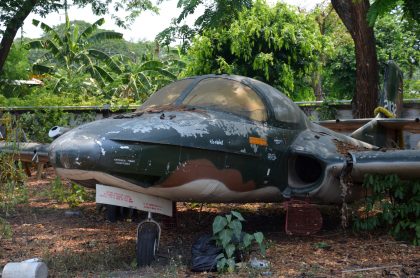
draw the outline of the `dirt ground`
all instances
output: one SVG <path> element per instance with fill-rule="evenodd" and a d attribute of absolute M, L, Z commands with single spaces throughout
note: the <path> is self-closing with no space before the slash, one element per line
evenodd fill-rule
<path fill-rule="evenodd" d="M 386 234 L 386 231 L 373 233 L 355 234 L 350 230 L 344 232 L 340 229 L 338 210 L 333 209 L 323 210 L 324 222 L 322 230 L 316 235 L 302 237 L 287 235 L 284 231 L 285 213 L 280 204 L 246 204 L 242 205 L 226 204 L 221 205 L 213 204 L 203 205 L 178 203 L 178 227 L 172 227 L 164 217 L 158 217 L 157 221 L 164 222 L 158 259 L 150 267 L 135 269 L 135 243 L 136 223 L 141 221 L 142 214 L 134 220 L 111 223 L 106 221 L 104 212 L 98 210 L 94 202 L 86 202 L 73 209 L 65 204 L 60 204 L 53 200 L 46 194 L 54 177 L 53 170 L 47 169 L 45 178 L 39 181 L 32 177 L 28 181 L 30 199 L 28 204 L 20 206 L 12 217 L 8 218 L 13 230 L 13 238 L 0 240 L 0 272 L 6 263 L 38 257 L 47 263 L 50 277 L 247 277 L 420 277 L 420 249 L 403 242 L 397 242 Z M 264 269 L 255 269 L 246 264 L 242 265 L 236 273 L 228 275 L 213 273 L 194 273 L 189 270 L 191 258 L 191 245 L 197 237 L 205 233 L 211 233 L 211 224 L 216 215 L 229 212 L 236 209 L 245 217 L 244 229 L 248 232 L 262 231 L 265 236 L 269 247 L 265 258 L 260 258 L 256 252 L 250 256 L 269 261 L 269 267 Z M 78 211 L 81 215 L 65 216 L 67 211 Z"/>

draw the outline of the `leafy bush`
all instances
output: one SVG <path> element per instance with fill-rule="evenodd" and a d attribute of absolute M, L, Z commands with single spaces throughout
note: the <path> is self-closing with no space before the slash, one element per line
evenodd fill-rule
<path fill-rule="evenodd" d="M 10 215 L 18 204 L 26 202 L 28 198 L 27 189 L 25 185 L 26 177 L 23 170 L 21 162 L 15 162 L 15 157 L 18 152 L 18 147 L 13 141 L 21 136 L 18 132 L 20 129 L 14 117 L 10 114 L 6 114 L 1 118 L 0 123 L 6 130 L 5 147 L 11 151 L 8 152 L 0 151 L 0 238 L 5 237 L 10 237 L 12 233 L 11 228 L 5 218 Z"/>
<path fill-rule="evenodd" d="M 213 226 L 213 235 L 217 245 L 223 248 L 223 253 L 219 254 L 218 257 L 217 268 L 219 272 L 223 272 L 227 271 L 231 273 L 235 270 L 235 256 L 240 252 L 244 254 L 249 253 L 252 243 L 256 242 L 258 245 L 262 254 L 265 255 L 265 250 L 264 237 L 261 232 L 257 232 L 251 235 L 242 231 L 242 222 L 245 220 L 239 212 L 231 211 L 231 213 L 224 216 L 218 216 L 214 219 Z"/>
<path fill-rule="evenodd" d="M 43 142 L 47 143 L 53 140 L 47 135 L 50 129 L 55 126 L 75 127 L 81 124 L 95 120 L 96 116 L 95 112 L 88 112 L 80 114 L 73 114 L 65 112 L 59 109 L 46 109 L 42 110 L 34 110 L 34 112 L 28 112 L 23 114 L 19 116 L 19 122 L 27 137 L 30 141 Z"/>
<path fill-rule="evenodd" d="M 10 151 L 6 152 L 0 152 L 0 212 L 4 213 L 7 215 L 14 210 L 14 207 L 18 204 L 27 201 L 27 194 L 25 184 L 26 177 L 21 163 L 15 161 L 15 157 L 18 153 L 18 146 L 14 143 L 15 138 L 20 138 L 21 134 L 17 131 L 21 130 L 17 121 L 12 115 L 5 113 L 1 119 L 0 123 L 5 129 L 5 147 Z"/>
<path fill-rule="evenodd" d="M 326 99 L 324 99 L 324 101 L 322 103 L 316 110 L 318 112 L 318 116 L 319 120 L 332 120 L 336 119 L 337 114 L 337 110 L 330 104 L 332 104 L 330 100 Z"/>
<path fill-rule="evenodd" d="M 21 97 L 27 94 L 30 90 L 29 86 L 21 85 L 16 85 L 11 82 L 17 80 L 24 80 L 28 79 L 29 75 L 29 70 L 30 64 L 28 60 L 28 51 L 23 47 L 22 43 L 15 42 L 12 46 L 6 60 L 4 65 L 3 70 L 0 74 L 0 90 L 1 94 L 5 97 Z"/>
<path fill-rule="evenodd" d="M 0 241 L 2 238 L 6 238 L 8 239 L 12 237 L 13 233 L 12 229 L 9 223 L 4 219 L 0 217 Z"/>
<path fill-rule="evenodd" d="M 376 228 L 383 227 L 388 228 L 392 236 L 399 240 L 409 240 L 415 245 L 420 245 L 420 181 L 401 181 L 397 175 L 389 175 L 385 176 L 377 175 L 366 175 L 364 182 L 364 186 L 367 190 L 371 190 L 372 194 L 366 197 L 364 206 L 359 211 L 359 215 L 354 218 L 354 226 L 355 230 L 372 230 Z"/>
<path fill-rule="evenodd" d="M 251 9 L 245 9 L 239 13 L 238 18 L 225 28 L 208 29 L 194 39 L 192 46 L 188 51 L 188 61 L 186 69 L 183 74 L 187 76 L 206 74 L 210 73 L 221 74 L 225 73 L 242 75 L 252 77 L 267 83 L 273 86 L 293 99 L 299 99 L 302 91 L 306 92 L 310 91 L 310 84 L 298 81 L 309 80 L 318 60 L 321 47 L 321 35 L 315 22 L 303 13 L 299 13 L 293 8 L 280 2 L 273 6 L 268 5 L 265 1 L 255 1 Z"/>
<path fill-rule="evenodd" d="M 32 141 L 41 142 L 51 142 L 51 138 L 48 137 L 48 131 L 54 126 L 68 126 L 69 122 L 69 114 L 62 111 L 58 109 L 50 109 L 46 110 L 37 110 L 33 113 L 28 112 L 23 114 L 19 116 L 19 121 L 28 138 Z"/>
<path fill-rule="evenodd" d="M 61 178 L 57 177 L 51 184 L 51 188 L 49 192 L 50 196 L 54 199 L 61 203 L 67 203 L 71 207 L 77 207 L 82 203 L 90 199 L 88 193 L 85 188 L 81 186 L 74 183 L 70 183 L 66 185 L 62 183 Z"/>

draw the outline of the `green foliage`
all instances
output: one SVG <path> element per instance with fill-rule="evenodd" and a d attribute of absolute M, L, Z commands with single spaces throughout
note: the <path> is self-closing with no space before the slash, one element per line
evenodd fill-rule
<path fill-rule="evenodd" d="M 337 113 L 337 111 L 329 99 L 324 99 L 320 107 L 316 108 L 317 113 L 318 111 L 318 116 L 319 120 L 332 120 L 336 119 Z"/>
<path fill-rule="evenodd" d="M 12 115 L 5 113 L 1 119 L 0 124 L 6 129 L 5 147 L 11 151 L 9 152 L 0 152 L 0 239 L 3 237 L 9 238 L 12 234 L 12 230 L 5 218 L 11 215 L 15 209 L 15 207 L 19 204 L 27 202 L 28 197 L 27 190 L 25 183 L 26 177 L 22 168 L 22 164 L 19 162 L 15 162 L 15 157 L 18 153 L 18 146 L 14 142 L 16 138 L 20 138 L 22 135 L 18 133 L 20 129 L 16 120 Z"/>
<path fill-rule="evenodd" d="M 31 90 L 24 96 L 20 97 L 16 97 L 7 98 L 0 96 L 0 106 L 10 107 L 13 106 L 61 106 L 84 105 L 101 105 L 105 102 L 101 96 L 90 96 L 86 94 L 90 93 L 82 90 L 79 90 L 77 95 L 75 91 L 67 91 L 61 94 L 54 93 L 50 85 L 54 85 L 45 80 L 46 85 L 42 87 L 31 88 Z"/>
<path fill-rule="evenodd" d="M 67 203 L 71 207 L 77 207 L 82 203 L 90 199 L 88 192 L 83 187 L 78 185 L 74 183 L 64 184 L 59 177 L 55 177 L 57 178 L 51 182 L 51 188 L 48 193 L 51 197 L 60 203 Z"/>
<path fill-rule="evenodd" d="M 198 34 L 203 34 L 204 31 L 212 29 L 224 28 L 229 27 L 234 20 L 238 19 L 239 13 L 245 9 L 251 8 L 253 0 L 217 0 L 213 1 L 197 0 L 179 0 L 177 7 L 183 9 L 177 19 L 174 19 L 169 27 L 165 29 L 156 36 L 156 40 L 164 46 L 168 46 L 172 43 L 177 41 L 180 42 L 181 50 L 183 54 L 189 47 L 194 36 Z M 187 24 L 182 23 L 189 15 L 193 14 L 197 15 L 196 11 L 200 9 L 202 7 L 203 13 L 197 17 L 194 23 L 194 27 L 190 28 Z"/>
<path fill-rule="evenodd" d="M 120 57 L 118 62 L 122 70 L 121 74 L 118 75 L 114 83 L 111 84 L 110 95 L 120 98 L 131 99 L 139 103 L 144 102 L 153 92 L 175 80 L 176 80 L 181 68 L 178 68 L 179 62 L 175 59 L 169 58 L 167 59 L 157 60 L 152 56 L 145 56 L 144 61 L 140 61 L 135 63 L 125 57 Z"/>
<path fill-rule="evenodd" d="M 357 230 L 371 230 L 381 227 L 386 227 L 397 240 L 409 240 L 415 245 L 420 245 L 420 181 L 405 181 L 401 180 L 395 175 L 379 176 L 381 175 L 366 175 L 364 182 L 364 187 L 368 190 L 372 191 L 371 195 L 366 197 L 365 204 L 361 211 L 360 215 L 355 217 L 354 222 L 354 228 Z"/>
<path fill-rule="evenodd" d="M 17 204 L 23 203 L 27 201 L 27 192 L 25 184 L 26 177 L 23 170 L 21 162 L 15 162 L 15 157 L 18 153 L 19 150 L 15 140 L 22 137 L 20 126 L 15 117 L 7 113 L 1 118 L 0 124 L 6 129 L 5 147 L 11 151 L 7 152 L 0 152 L 0 212 L 9 215 Z"/>
<path fill-rule="evenodd" d="M 37 142 L 50 142 L 53 140 L 48 137 L 48 131 L 54 126 L 69 126 L 70 115 L 58 109 L 48 109 L 44 110 L 37 110 L 33 113 L 27 112 L 19 116 L 19 121 L 29 140 Z"/>
<path fill-rule="evenodd" d="M 219 272 L 223 272 L 227 271 L 230 273 L 234 272 L 236 267 L 235 260 L 235 256 L 239 252 L 244 253 L 249 251 L 253 242 L 257 243 L 262 254 L 265 255 L 266 246 L 265 246 L 263 233 L 259 232 L 252 234 L 242 232 L 242 224 L 245 220 L 239 212 L 231 211 L 231 213 L 224 216 L 216 216 L 213 223 L 213 235 L 217 245 L 223 248 L 223 252 L 217 256 L 217 268 Z"/>
<path fill-rule="evenodd" d="M 308 20 L 309 18 L 283 3 L 279 3 L 272 8 L 262 1 L 256 1 L 251 9 L 242 11 L 237 19 L 229 27 L 208 30 L 195 40 L 188 53 L 188 61 L 185 75 L 196 75 L 212 73 L 232 73 L 256 78 L 276 87 L 293 98 L 297 98 L 302 88 L 298 87 L 296 81 L 309 74 L 315 65 L 318 53 L 321 46 L 319 32 L 313 21 Z"/>
<path fill-rule="evenodd" d="M 384 64 L 390 59 L 394 61 L 404 73 L 404 91 L 406 98 L 411 93 L 415 92 L 419 93 L 418 83 L 420 78 L 418 75 L 420 62 L 420 41 L 418 35 L 418 31 L 408 22 L 404 18 L 401 10 L 397 9 L 391 14 L 387 14 L 378 19 L 375 25 L 375 34 L 377 46 L 377 54 L 379 63 L 381 67 L 380 73 L 384 73 Z"/>
<path fill-rule="evenodd" d="M 208 2 L 201 0 L 180 0 L 178 3 L 178 7 L 183 9 L 181 13 L 177 19 L 177 23 L 179 23 L 187 17 L 188 15 L 193 14 L 200 5 L 204 5 L 204 10 L 203 14 L 198 17 L 195 21 L 195 25 L 198 29 L 202 31 L 207 29 L 216 28 L 226 27 L 230 25 L 232 21 L 238 18 L 238 14 L 244 9 L 249 9 L 252 5 L 252 0 L 219 0 Z"/>
<path fill-rule="evenodd" d="M 23 79 L 27 79 L 29 76 L 29 71 L 30 65 L 28 59 L 28 50 L 20 43 L 14 43 L 11 48 L 3 69 L 1 75 L 1 79 L 16 80 Z"/>
<path fill-rule="evenodd" d="M 175 42 L 179 42 L 179 46 L 182 53 L 185 54 L 187 50 L 190 46 L 193 38 L 196 34 L 196 30 L 190 27 L 186 24 L 181 25 L 177 23 L 175 19 L 171 23 L 171 25 L 156 35 L 155 40 L 163 46 L 168 47 Z"/>
<path fill-rule="evenodd" d="M 0 72 L 0 94 L 6 97 L 19 96 L 23 96 L 27 94 L 29 90 L 28 86 L 17 85 L 11 84 L 15 80 L 27 80 L 29 76 L 29 71 L 30 65 L 28 59 L 28 51 L 19 43 L 14 43 L 7 58 L 2 72 Z"/>
<path fill-rule="evenodd" d="M 325 95 L 331 98 L 338 99 L 352 99 L 353 95 L 355 91 L 356 73 L 356 65 L 355 58 L 354 47 L 353 43 L 349 43 L 341 46 L 337 46 L 335 53 L 330 57 L 326 64 L 325 68 L 324 81 L 325 79 L 324 85 Z"/>
<path fill-rule="evenodd" d="M 332 246 L 325 242 L 318 242 L 313 245 L 315 249 L 330 249 L 331 247 Z"/>
<path fill-rule="evenodd" d="M 33 71 L 38 74 L 47 74 L 55 78 L 56 84 L 53 90 L 58 92 L 70 86 L 75 82 L 74 77 L 87 73 L 100 86 L 105 85 L 105 82 L 112 82 L 113 79 L 108 71 L 112 71 L 117 73 L 121 73 L 120 68 L 115 63 L 110 56 L 103 52 L 89 47 L 94 43 L 97 43 L 105 40 L 122 39 L 122 34 L 112 31 L 94 32 L 106 21 L 102 18 L 87 27 L 81 32 L 76 24 L 73 28 L 67 16 L 64 32 L 60 33 L 50 26 L 37 20 L 33 20 L 33 24 L 40 27 L 48 36 L 42 39 L 35 40 L 28 43 L 27 47 L 33 49 L 42 49 L 48 51 L 33 67 Z M 99 61 L 103 65 L 98 65 Z"/>
<path fill-rule="evenodd" d="M 419 62 L 420 60 L 419 43 L 416 26 L 404 19 L 401 9 L 397 9 L 391 14 L 385 14 L 375 23 L 375 34 L 377 55 L 380 67 L 380 74 L 384 73 L 384 63 L 390 59 L 394 60 L 404 73 L 404 89 L 405 97 L 418 97 L 419 88 L 418 84 L 419 76 Z M 338 22 L 335 27 L 325 34 L 333 43 L 333 51 L 328 54 L 325 64 L 323 76 L 324 83 L 323 88 L 326 96 L 336 99 L 351 99 L 355 90 L 356 72 L 354 46 L 349 34 L 342 28 L 342 23 Z"/>
<path fill-rule="evenodd" d="M 148 41 L 139 41 L 135 42 L 127 41 L 123 39 L 112 40 L 92 41 L 90 47 L 90 48 L 99 50 L 105 53 L 110 56 L 121 55 L 129 58 L 133 61 L 137 61 L 146 55 L 151 51 L 154 51 L 156 43 Z M 73 33 L 76 27 L 80 30 L 84 30 L 88 28 L 91 24 L 82 20 L 70 20 L 70 33 Z M 29 54 L 29 62 L 34 63 L 45 55 L 46 51 L 41 49 L 30 49 Z M 66 29 L 66 23 L 62 23 L 57 25 L 53 27 L 58 34 L 63 34 Z M 112 30 L 101 29 L 103 28 L 98 28 L 91 34 L 94 35 L 101 32 L 108 32 Z M 51 39 L 51 35 L 45 33 L 42 37 Z M 27 43 L 31 40 L 24 38 L 23 43 Z"/>
<path fill-rule="evenodd" d="M 0 217 L 0 240 L 4 238 L 6 239 L 10 239 L 12 237 L 13 233 L 13 231 L 9 223 L 4 219 Z"/>
<path fill-rule="evenodd" d="M 35 110 L 32 112 L 27 112 L 20 115 L 18 121 L 20 126 L 25 133 L 27 139 L 30 141 L 45 143 L 51 142 L 53 140 L 48 135 L 49 130 L 54 126 L 75 127 L 82 124 L 95 120 L 96 115 L 94 112 L 90 113 L 89 112 L 78 114 L 74 114 L 65 112 L 59 109 L 50 108 L 52 109 L 45 109 Z"/>
<path fill-rule="evenodd" d="M 158 10 L 153 1 L 149 0 L 124 0 L 114 3 L 113 1 L 91 0 L 53 1 L 46 0 L 32 1 L 10 0 L 0 1 L 0 34 L 2 38 L 2 47 L 0 50 L 0 73 L 3 67 L 3 62 L 9 51 L 8 44 L 12 42 L 18 30 L 23 24 L 27 16 L 32 12 L 44 17 L 51 12 L 58 12 L 59 9 L 67 9 L 68 5 L 80 7 L 90 6 L 95 15 L 110 15 L 118 26 L 125 27 L 135 19 L 142 12 L 146 10 L 157 12 Z M 124 17 L 119 16 L 124 9 Z"/>
<path fill-rule="evenodd" d="M 373 26 L 377 20 L 378 17 L 384 16 L 388 14 L 393 10 L 400 6 L 404 12 L 404 16 L 410 20 L 415 21 L 420 24 L 420 7 L 417 0 L 375 0 L 371 5 L 368 12 L 367 16 L 369 24 Z"/>
<path fill-rule="evenodd" d="M 185 65 L 180 59 L 179 52 L 170 48 L 160 49 L 158 45 L 154 48 L 149 44 L 141 43 L 142 50 L 138 49 L 139 56 L 131 54 L 127 56 L 120 54 L 111 57 L 107 53 L 116 53 L 119 49 L 108 49 L 102 51 L 93 47 L 98 46 L 103 50 L 106 43 L 115 42 L 124 43 L 120 39 L 122 34 L 111 31 L 98 31 L 105 20 L 101 19 L 92 24 L 81 22 L 83 31 L 79 31 L 79 25 L 70 22 L 67 17 L 65 24 L 53 28 L 36 20 L 34 24 L 41 27 L 46 34 L 42 39 L 34 40 L 27 44 L 32 50 L 44 49 L 44 54 L 35 64 L 33 69 L 45 83 L 44 87 L 35 89 L 21 101 L 17 99 L 11 100 L 0 100 L 6 104 L 23 105 L 19 103 L 28 103 L 32 106 L 38 103 L 37 99 L 45 97 L 52 99 L 46 102 L 51 103 L 56 99 L 60 105 L 102 105 L 106 103 L 115 106 L 128 105 L 136 102 L 140 104 L 152 93 L 163 86 L 176 79 Z"/>
<path fill-rule="evenodd" d="M 311 17 L 317 24 L 322 36 L 320 41 L 322 45 L 320 54 L 317 65 L 314 71 L 312 84 L 315 92 L 317 83 L 321 84 L 323 96 L 327 98 L 343 99 L 351 99 L 355 88 L 355 63 L 354 44 L 350 35 L 330 3 L 327 1 L 317 5 L 315 9 L 310 13 Z"/>

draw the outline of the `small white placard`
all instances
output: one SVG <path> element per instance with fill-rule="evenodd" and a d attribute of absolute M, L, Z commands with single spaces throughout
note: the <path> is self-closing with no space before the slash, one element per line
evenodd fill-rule
<path fill-rule="evenodd" d="M 149 212 L 163 214 L 163 215 L 172 216 L 172 201 L 162 198 L 131 191 L 119 188 L 104 185 L 100 184 L 96 184 L 96 201 L 97 203 L 113 205 L 136 209 Z"/>

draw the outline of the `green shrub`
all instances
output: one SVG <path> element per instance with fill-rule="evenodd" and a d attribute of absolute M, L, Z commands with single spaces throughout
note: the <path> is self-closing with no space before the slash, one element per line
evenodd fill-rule
<path fill-rule="evenodd" d="M 55 126 L 74 127 L 84 123 L 94 121 L 96 116 L 95 112 L 88 112 L 80 114 L 73 114 L 65 112 L 59 109 L 46 109 L 42 110 L 36 110 L 33 112 L 27 112 L 19 116 L 20 125 L 25 132 L 26 136 L 30 141 L 41 142 L 47 143 L 53 140 L 47 135 L 50 129 Z"/>
<path fill-rule="evenodd" d="M 390 234 L 398 240 L 405 240 L 410 241 L 415 245 L 420 245 L 420 181 L 403 181 L 396 175 L 389 175 L 385 176 L 377 175 L 366 175 L 364 182 L 364 187 L 368 190 L 372 191 L 372 194 L 366 197 L 364 206 L 359 211 L 359 215 L 355 216 L 354 225 L 355 230 L 371 230 L 382 227 L 389 229 Z"/>
<path fill-rule="evenodd" d="M 8 152 L 0 151 L 0 238 L 5 237 L 10 237 L 12 233 L 11 228 L 6 219 L 8 217 L 14 212 L 16 205 L 27 202 L 28 198 L 27 189 L 25 183 L 26 177 L 21 163 L 14 160 L 19 151 L 17 146 L 14 142 L 14 138 L 20 138 L 21 134 L 18 132 L 20 129 L 15 119 L 12 115 L 5 113 L 1 119 L 0 123 L 6 130 L 5 147 L 10 151 Z"/>
<path fill-rule="evenodd" d="M 60 203 L 67 203 L 71 207 L 77 207 L 82 203 L 90 199 L 89 195 L 85 188 L 75 183 L 63 184 L 60 178 L 56 177 L 54 181 L 51 182 L 51 187 L 49 193 L 50 197 L 54 199 Z"/>
<path fill-rule="evenodd" d="M 266 247 L 264 243 L 264 237 L 261 232 L 257 232 L 251 235 L 242 231 L 242 222 L 245 220 L 239 212 L 231 211 L 231 213 L 224 216 L 218 216 L 214 219 L 213 226 L 213 236 L 217 245 L 223 248 L 223 253 L 219 254 L 217 258 L 217 268 L 219 272 L 223 272 L 227 271 L 231 274 L 235 269 L 235 255 L 239 252 L 244 254 L 249 253 L 252 243 L 256 242 L 258 245 L 262 254 L 265 255 L 265 251 Z"/>
<path fill-rule="evenodd" d="M 70 115 L 69 114 L 58 109 L 48 109 L 44 110 L 37 110 L 33 113 L 28 112 L 20 115 L 19 120 L 20 124 L 25 132 L 29 140 L 39 142 L 51 142 L 52 140 L 48 135 L 49 130 L 54 126 L 68 126 L 69 124 Z"/>
<path fill-rule="evenodd" d="M 324 100 L 318 108 L 316 108 L 317 113 L 318 111 L 318 116 L 319 120 L 332 120 L 336 119 L 337 113 L 337 111 L 334 106 L 332 106 L 331 100 L 325 99 Z"/>
<path fill-rule="evenodd" d="M 0 240 L 4 238 L 8 239 L 12 237 L 13 233 L 12 229 L 9 223 L 4 219 L 0 217 Z"/>

